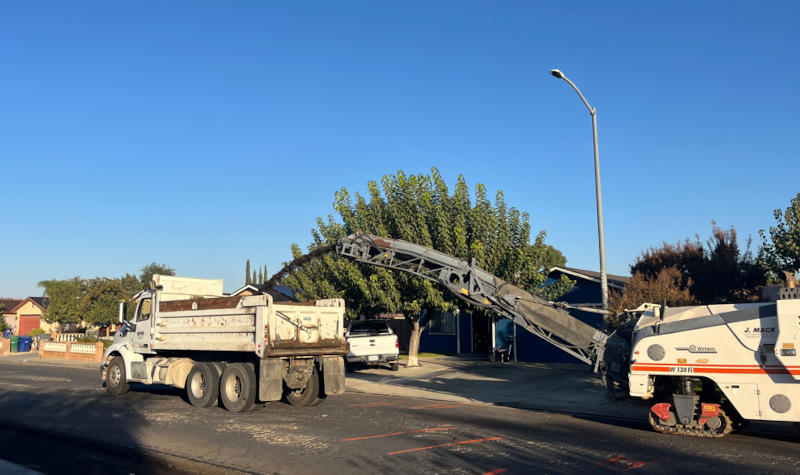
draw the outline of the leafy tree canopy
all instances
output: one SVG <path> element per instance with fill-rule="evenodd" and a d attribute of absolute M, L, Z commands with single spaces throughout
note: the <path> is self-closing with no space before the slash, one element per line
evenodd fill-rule
<path fill-rule="evenodd" d="M 174 276 L 175 274 L 175 269 L 166 265 L 156 263 L 155 261 L 143 267 L 140 271 L 139 278 L 141 285 L 141 289 L 149 289 L 152 278 L 152 276 L 156 274 Z"/>
<path fill-rule="evenodd" d="M 632 281 L 621 295 L 612 295 L 612 309 L 634 308 L 644 302 L 661 303 L 664 299 L 671 305 L 728 303 L 759 300 L 761 288 L 766 279 L 763 269 L 758 265 L 750 250 L 750 239 L 743 253 L 739 248 L 735 228 L 721 229 L 712 221 L 712 235 L 704 244 L 697 235 L 694 240 L 687 239 L 674 245 L 665 243 L 660 248 L 651 248 L 643 252 L 631 267 Z"/>
<path fill-rule="evenodd" d="M 774 210 L 775 226 L 770 227 L 768 231 L 760 230 L 760 236 L 765 242 L 759 254 L 759 263 L 770 272 L 770 277 L 774 280 L 782 276 L 782 271 L 796 272 L 800 271 L 800 192 L 791 201 L 789 206 L 784 210 Z M 769 236 L 767 241 L 767 232 Z"/>
<path fill-rule="evenodd" d="M 471 201 L 470 190 L 463 176 L 459 176 L 452 193 L 437 169 L 433 168 L 431 174 L 406 175 L 403 171 L 383 177 L 380 185 L 374 181 L 367 182 L 367 197 L 357 193 L 353 196 L 344 187 L 335 194 L 334 207 L 339 219 L 330 214 L 326 220 L 318 218 L 308 251 L 336 242 L 341 237 L 358 231 L 405 240 L 432 248 L 467 261 L 474 258 L 481 268 L 523 288 L 540 293 L 548 267 L 565 264 L 566 260 L 559 251 L 545 243 L 545 231 L 539 231 L 532 243 L 529 215 L 507 205 L 502 192 L 498 190 L 494 203 L 490 202 L 484 185 L 479 184 L 474 188 L 475 202 Z M 352 318 L 362 314 L 401 313 L 410 318 L 417 316 L 421 310 L 439 308 L 446 310 L 454 307 L 456 300 L 432 282 L 407 274 L 362 264 L 332 255 L 325 255 L 310 261 L 283 279 L 282 283 L 291 287 L 301 299 L 343 297 L 348 303 L 347 315 Z M 548 288 L 548 297 L 555 297 L 572 287 L 569 280 L 565 279 L 555 287 Z M 298 245 L 292 244 L 292 254 L 296 258 L 304 254 Z"/>
<path fill-rule="evenodd" d="M 71 279 L 42 281 L 38 285 L 44 289 L 44 295 L 48 300 L 48 304 L 42 315 L 46 322 L 56 322 L 64 324 L 69 323 L 77 323 L 81 321 L 81 317 L 80 308 L 84 290 L 82 281 L 78 276 Z"/>
<path fill-rule="evenodd" d="M 82 279 L 77 276 L 71 279 L 42 281 L 38 285 L 44 289 L 44 295 L 48 300 L 48 305 L 43 313 L 43 317 L 47 322 L 64 324 L 84 321 L 88 323 L 100 324 L 113 322 L 117 320 L 119 302 L 124 301 L 128 302 L 128 318 L 132 318 L 134 310 L 133 296 L 142 290 L 142 283 L 139 277 L 132 274 L 127 274 L 120 278 L 97 277 L 90 279 Z"/>

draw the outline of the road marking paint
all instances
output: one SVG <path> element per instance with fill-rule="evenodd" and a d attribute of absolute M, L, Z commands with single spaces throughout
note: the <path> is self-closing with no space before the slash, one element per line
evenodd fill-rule
<path fill-rule="evenodd" d="M 467 403 L 458 403 L 456 404 L 435 404 L 420 406 L 414 406 L 409 409 L 422 409 L 420 410 L 434 409 L 447 408 L 458 407 L 467 405 Z"/>
<path fill-rule="evenodd" d="M 651 462 L 637 461 L 628 459 L 623 455 L 618 455 L 596 464 L 597 466 L 601 466 L 611 464 L 618 465 L 624 467 L 622 471 L 629 471 L 634 469 L 639 468 L 649 463 L 660 463 L 657 461 L 649 461 Z"/>
<path fill-rule="evenodd" d="M 368 436 L 345 438 L 340 441 L 352 441 L 369 439 L 387 437 L 405 434 L 414 433 L 419 433 L 439 431 L 446 431 L 452 429 L 452 427 L 441 427 L 437 428 L 432 428 L 398 432 Z"/>
<path fill-rule="evenodd" d="M 480 443 L 490 441 L 495 441 L 504 439 L 501 437 L 490 437 L 488 438 L 483 438 L 463 441 L 441 444 L 430 446 L 425 447 L 421 447 L 397 451 L 389 452 L 388 455 L 395 455 L 419 451 L 427 450 L 444 447 Z"/>
<path fill-rule="evenodd" d="M 498 469 L 491 471 L 483 473 L 482 475 L 495 475 L 506 472 L 508 470 L 504 468 L 500 468 L 502 469 Z"/>
<path fill-rule="evenodd" d="M 397 403 L 395 402 L 379 402 L 375 403 L 369 403 L 353 404 L 347 406 L 349 407 L 371 407 L 388 406 L 397 405 Z"/>

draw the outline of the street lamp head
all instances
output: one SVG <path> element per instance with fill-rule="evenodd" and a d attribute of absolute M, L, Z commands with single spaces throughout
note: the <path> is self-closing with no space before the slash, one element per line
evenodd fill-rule
<path fill-rule="evenodd" d="M 565 77 L 563 73 L 558 69 L 552 69 L 550 72 L 552 76 L 553 76 L 559 79 L 564 79 Z"/>

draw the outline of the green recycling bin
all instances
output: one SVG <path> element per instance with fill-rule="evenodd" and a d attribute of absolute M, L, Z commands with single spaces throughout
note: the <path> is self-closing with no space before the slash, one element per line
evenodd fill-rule
<path fill-rule="evenodd" d="M 13 353 L 18 353 L 19 336 L 11 336 L 10 339 L 10 352 Z"/>

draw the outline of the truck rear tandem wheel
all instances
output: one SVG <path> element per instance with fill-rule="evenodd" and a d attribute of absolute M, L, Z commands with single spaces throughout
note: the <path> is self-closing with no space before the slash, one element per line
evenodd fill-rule
<path fill-rule="evenodd" d="M 312 373 L 304 387 L 296 389 L 286 388 L 286 399 L 291 405 L 302 407 L 316 405 L 321 401 L 320 392 L 320 381 L 319 374 L 315 366 Z"/>
<path fill-rule="evenodd" d="M 256 399 L 256 376 L 252 365 L 247 363 L 235 363 L 226 365 L 220 379 L 219 388 L 219 397 L 224 407 L 231 412 L 243 412 L 251 409 Z"/>
<path fill-rule="evenodd" d="M 189 402 L 196 407 L 206 408 L 217 404 L 220 386 L 220 378 L 218 370 L 212 364 L 197 362 L 192 367 L 186 381 L 186 389 Z"/>

